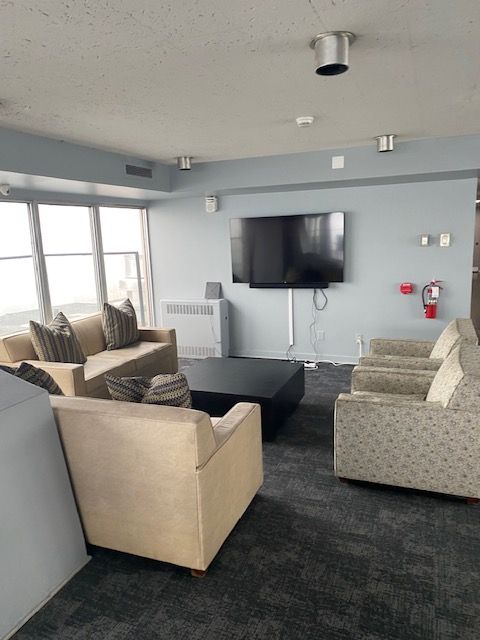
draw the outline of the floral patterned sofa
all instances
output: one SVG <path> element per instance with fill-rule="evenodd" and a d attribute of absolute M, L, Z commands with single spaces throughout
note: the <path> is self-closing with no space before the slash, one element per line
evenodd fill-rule
<path fill-rule="evenodd" d="M 472 498 L 480 498 L 480 364 L 480 348 L 463 342 L 445 359 L 438 372 L 424 371 L 383 369 L 383 387 L 379 388 L 381 368 L 358 367 L 353 383 L 351 394 L 341 394 L 336 401 L 334 433 L 334 460 L 335 474 L 339 477 L 413 488 Z"/>

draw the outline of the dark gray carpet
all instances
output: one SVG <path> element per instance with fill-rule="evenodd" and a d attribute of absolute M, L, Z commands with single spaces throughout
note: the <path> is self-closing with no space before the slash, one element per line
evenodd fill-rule
<path fill-rule="evenodd" d="M 16 634 L 15 640 L 148 640 L 152 639 L 225 640 L 281 640 L 285 639 L 314 640 L 478 640 L 480 636 L 480 509 L 449 497 L 370 485 L 341 484 L 332 474 L 332 409 L 336 395 L 348 389 L 351 368 L 322 365 L 318 371 L 306 371 L 307 391 L 304 400 L 279 433 L 274 443 L 265 443 L 265 485 L 222 548 L 205 579 L 193 579 L 185 569 L 98 548 L 90 549 L 94 559 L 44 608 Z"/>

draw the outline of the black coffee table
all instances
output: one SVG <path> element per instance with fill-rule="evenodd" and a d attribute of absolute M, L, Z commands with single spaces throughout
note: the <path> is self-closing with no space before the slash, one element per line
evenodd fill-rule
<path fill-rule="evenodd" d="M 304 394 L 304 365 L 277 360 L 250 359 L 244 358 L 205 358 L 184 371 L 192 393 L 193 408 L 205 411 L 213 416 L 222 416 L 238 402 L 252 402 L 260 404 L 262 416 L 262 432 L 264 440 L 272 440 L 278 428 L 286 417 L 296 408 Z"/>

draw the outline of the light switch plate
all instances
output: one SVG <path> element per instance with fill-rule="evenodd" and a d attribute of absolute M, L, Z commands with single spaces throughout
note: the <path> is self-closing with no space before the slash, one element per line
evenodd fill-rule
<path fill-rule="evenodd" d="M 422 247 L 425 246 L 429 246 L 430 238 L 429 239 L 429 234 L 422 234 L 420 238 L 420 244 Z"/>
<path fill-rule="evenodd" d="M 332 156 L 332 169 L 343 169 L 344 167 L 344 156 Z"/>
<path fill-rule="evenodd" d="M 441 233 L 440 236 L 440 247 L 448 247 L 450 246 L 451 238 L 450 233 Z"/>

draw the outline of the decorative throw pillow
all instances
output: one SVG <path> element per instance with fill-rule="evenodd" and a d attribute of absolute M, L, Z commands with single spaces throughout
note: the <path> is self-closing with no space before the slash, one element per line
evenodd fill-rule
<path fill-rule="evenodd" d="M 64 395 L 61 389 L 52 377 L 45 371 L 26 362 L 22 362 L 17 369 L 5 366 L 0 366 L 0 369 L 36 386 L 46 389 L 51 395 Z"/>
<path fill-rule="evenodd" d="M 135 342 L 139 341 L 139 334 L 136 315 L 134 308 L 130 300 L 126 299 L 117 307 L 104 302 L 103 311 L 103 328 L 107 346 L 107 350 L 114 350 Z"/>
<path fill-rule="evenodd" d="M 33 346 L 39 360 L 54 362 L 85 364 L 86 358 L 78 340 L 71 325 L 63 313 L 60 311 L 49 325 L 43 325 L 34 321 L 30 321 L 30 333 Z"/>
<path fill-rule="evenodd" d="M 160 374 L 152 378 L 140 377 L 117 377 L 110 374 L 105 374 L 105 379 L 108 389 L 113 400 L 117 400 L 149 404 L 156 404 L 176 407 L 191 408 L 192 404 L 192 400 L 190 391 L 186 377 L 183 373 L 177 373 L 173 374 Z"/>

